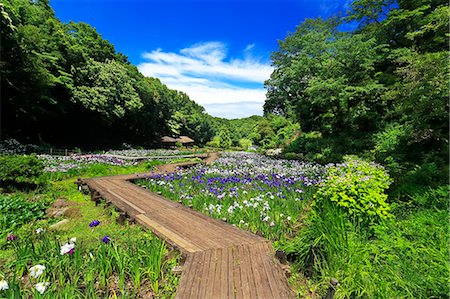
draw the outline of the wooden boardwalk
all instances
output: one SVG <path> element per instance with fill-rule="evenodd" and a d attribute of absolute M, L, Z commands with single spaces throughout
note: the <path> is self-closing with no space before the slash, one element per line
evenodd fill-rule
<path fill-rule="evenodd" d="M 186 256 L 176 298 L 203 298 L 208 299 L 223 298 L 294 298 L 280 264 L 275 258 L 273 249 L 269 241 L 251 233 L 237 228 L 222 221 L 214 219 L 138 186 L 129 181 L 134 179 L 149 176 L 150 174 L 134 174 L 78 180 L 80 184 L 87 185 L 91 191 L 93 199 L 100 197 L 112 203 L 131 217 L 179 250 Z M 186 167 L 196 163 L 181 163 L 161 166 L 156 173 L 177 171 L 177 167 Z M 216 157 L 212 155 L 206 159 L 205 163 L 210 163 Z"/>

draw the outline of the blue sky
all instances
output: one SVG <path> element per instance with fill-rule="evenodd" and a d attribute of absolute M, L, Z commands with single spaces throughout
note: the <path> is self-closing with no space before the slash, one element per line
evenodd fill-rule
<path fill-rule="evenodd" d="M 270 64 L 270 53 L 278 48 L 278 40 L 284 39 L 288 32 L 292 32 L 305 18 L 326 17 L 347 10 L 350 0 L 335 1 L 325 0 L 185 0 L 51 0 L 51 4 L 58 18 L 65 22 L 72 21 L 89 23 L 120 52 L 128 56 L 131 62 L 136 65 L 144 75 L 156 77 L 171 88 L 186 92 L 191 99 L 204 106 L 211 115 L 229 118 L 239 118 L 256 114 L 262 116 L 262 107 L 265 98 L 264 81 L 269 78 L 272 68 Z"/>

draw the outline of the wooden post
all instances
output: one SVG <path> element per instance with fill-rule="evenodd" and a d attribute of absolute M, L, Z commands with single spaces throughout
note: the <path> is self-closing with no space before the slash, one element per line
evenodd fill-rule
<path fill-rule="evenodd" d="M 126 212 L 122 212 L 122 214 L 121 212 L 117 218 L 116 217 L 116 222 L 121 225 L 124 225 L 125 223 L 125 219 L 126 221 L 127 216 Z"/>
<path fill-rule="evenodd" d="M 281 250 L 276 250 L 275 254 L 276 258 L 280 261 L 281 264 L 287 264 L 287 256 L 285 252 Z"/>
<path fill-rule="evenodd" d="M 53 151 L 52 147 L 51 149 L 50 147 L 50 155 L 52 155 Z"/>
<path fill-rule="evenodd" d="M 337 287 L 339 283 L 337 279 L 335 278 L 331 278 L 328 290 L 327 291 L 327 295 L 326 293 L 325 299 L 334 299 L 335 294 Z"/>
<path fill-rule="evenodd" d="M 90 192 L 91 190 L 91 200 L 95 202 L 96 207 L 99 203 L 101 196 L 99 192 L 95 190 L 91 189 Z"/>
<path fill-rule="evenodd" d="M 65 150 L 65 156 L 69 155 L 68 154 L 68 150 L 66 148 Z"/>

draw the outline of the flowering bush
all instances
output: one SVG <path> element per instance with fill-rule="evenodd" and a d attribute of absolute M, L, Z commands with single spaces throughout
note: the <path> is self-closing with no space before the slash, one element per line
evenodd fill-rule
<path fill-rule="evenodd" d="M 349 214 L 351 218 L 355 218 L 364 223 L 374 222 L 390 217 L 390 207 L 387 201 L 387 194 L 384 193 L 391 183 L 389 176 L 383 167 L 377 164 L 364 161 L 352 156 L 347 156 L 343 164 L 332 165 L 327 168 L 327 177 L 320 185 L 320 187 L 315 195 L 315 205 L 320 206 L 326 201 L 333 203 Z"/>

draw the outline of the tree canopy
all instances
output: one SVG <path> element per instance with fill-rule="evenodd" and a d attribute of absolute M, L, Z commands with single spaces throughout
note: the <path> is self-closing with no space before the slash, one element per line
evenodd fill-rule
<path fill-rule="evenodd" d="M 13 137 L 27 141 L 69 146 L 105 147 L 119 145 L 123 143 L 145 144 L 149 145 L 158 143 L 160 137 L 167 134 L 187 134 L 202 144 L 210 140 L 212 136 L 211 117 L 205 113 L 204 108 L 192 101 L 186 94 L 169 89 L 157 79 L 144 77 L 135 66 L 130 64 L 126 56 L 116 51 L 113 45 L 106 40 L 89 24 L 72 22 L 65 24 L 57 19 L 47 0 L 30 1 L 26 0 L 6 0 L 0 3 L 1 21 L 1 112 L 1 122 L 2 138 Z"/>
<path fill-rule="evenodd" d="M 449 94 L 448 49 L 448 26 L 449 12 L 448 3 L 434 0 L 422 1 L 354 0 L 350 6 L 350 10 L 344 18 L 309 19 L 298 26 L 296 30 L 279 43 L 279 49 L 272 54 L 274 70 L 270 78 L 266 81 L 267 97 L 264 107 L 266 115 L 272 113 L 294 119 L 301 125 L 302 135 L 288 149 L 325 162 L 338 160 L 344 154 L 367 154 L 393 169 L 435 169 L 434 173 L 448 171 Z M 342 33 L 339 26 L 350 24 L 357 29 Z"/>

